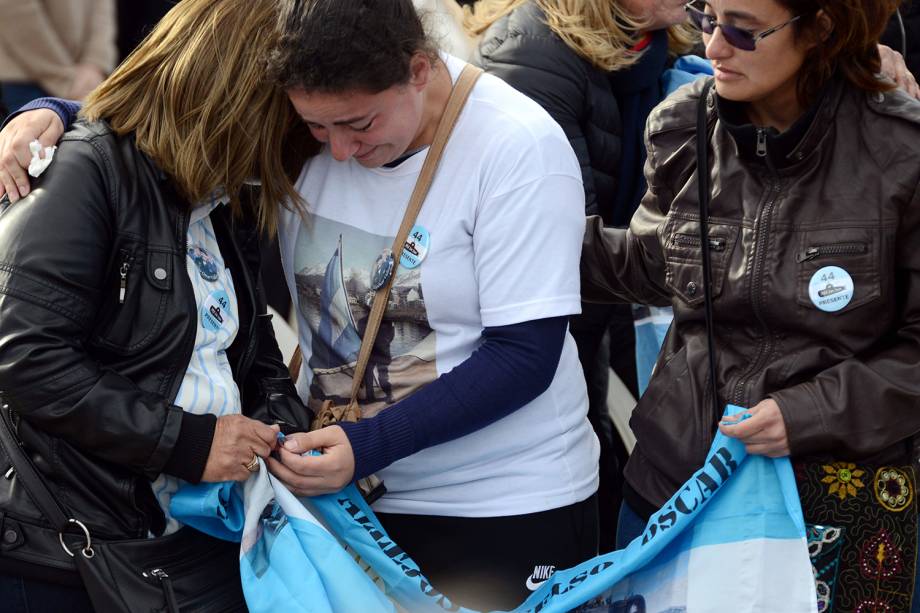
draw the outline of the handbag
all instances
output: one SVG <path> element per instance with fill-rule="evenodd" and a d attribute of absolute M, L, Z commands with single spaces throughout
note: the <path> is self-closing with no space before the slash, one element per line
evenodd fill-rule
<path fill-rule="evenodd" d="M 893 460 L 842 461 L 829 456 L 793 460 L 793 467 L 806 526 L 820 612 L 843 611 L 908 611 L 911 607 L 916 569 L 918 527 L 917 523 L 916 478 L 910 457 L 910 446 L 905 444 L 903 453 Z M 711 79 L 703 89 L 698 106 L 696 143 L 701 245 L 708 245 L 709 190 L 707 100 L 713 84 Z M 712 281 L 710 249 L 703 248 L 702 253 L 705 317 L 707 333 L 709 379 L 714 415 L 721 415 L 717 393 L 711 293 Z"/>
<path fill-rule="evenodd" d="M 27 541 L 36 545 L 49 560 L 48 566 L 58 571 L 76 570 L 96 611 L 141 611 L 178 613 L 182 611 L 213 612 L 246 611 L 239 574 L 239 544 L 219 540 L 187 527 L 165 537 L 116 540 L 94 539 L 88 527 L 76 517 L 68 515 L 23 449 L 16 430 L 10 405 L 3 400 L 0 404 L 0 447 L 12 466 L 8 476 L 16 479 L 50 526 L 37 526 L 24 520 L 17 523 Z M 59 546 L 56 559 L 48 555 L 53 549 L 45 545 L 56 542 Z"/>
<path fill-rule="evenodd" d="M 451 133 L 468 97 L 483 70 L 467 63 L 453 88 L 405 212 L 401 225 L 389 251 L 389 270 L 383 284 L 375 293 L 354 371 L 349 403 L 336 405 L 332 400 L 324 400 L 311 425 L 311 431 L 343 422 L 355 422 L 361 419 L 362 413 L 358 398 L 380 325 L 387 307 L 391 288 L 395 280 L 399 254 L 403 251 L 406 241 L 429 190 Z M 359 489 L 363 492 L 368 503 L 372 503 L 386 492 L 384 485 L 375 475 L 357 481 Z M 302 351 L 298 344 L 289 367 L 293 381 L 297 380 L 303 359 Z"/>

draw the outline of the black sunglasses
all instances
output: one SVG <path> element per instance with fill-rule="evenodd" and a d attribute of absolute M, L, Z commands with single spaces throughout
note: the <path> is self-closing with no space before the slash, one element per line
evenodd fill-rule
<path fill-rule="evenodd" d="M 705 34 L 712 35 L 716 27 L 720 28 L 725 39 L 729 44 L 739 49 L 747 51 L 754 51 L 757 42 L 784 28 L 801 18 L 801 15 L 796 16 L 784 23 L 766 30 L 757 34 L 751 31 L 734 26 L 717 22 L 715 16 L 707 14 L 704 10 L 694 6 L 695 2 L 689 2 L 684 6 L 693 24 Z"/>

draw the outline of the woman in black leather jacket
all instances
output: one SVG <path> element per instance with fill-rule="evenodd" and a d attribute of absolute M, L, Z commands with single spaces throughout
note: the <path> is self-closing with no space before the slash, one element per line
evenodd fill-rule
<path fill-rule="evenodd" d="M 95 539 L 141 539 L 176 532 L 181 527 L 169 514 L 169 499 L 182 482 L 245 481 L 275 446 L 279 421 L 306 430 L 310 416 L 297 397 L 275 341 L 260 288 L 258 229 L 274 229 L 277 201 L 298 201 L 281 159 L 299 169 L 304 159 L 289 144 L 309 145 L 282 91 L 263 81 L 263 67 L 252 47 L 269 44 L 277 18 L 276 1 L 188 0 L 176 6 L 133 55 L 87 100 L 82 119 L 64 138 L 50 165 L 25 201 L 0 206 L 0 392 L 24 448 L 66 513 L 82 522 Z M 0 454 L 0 554 L 0 606 L 4 611 L 91 610 L 89 600 L 56 536 Z M 228 543 L 221 561 L 237 565 L 238 547 Z M 261 178 L 261 196 L 245 181 L 247 176 Z M 243 608 L 241 592 L 234 607 Z"/>

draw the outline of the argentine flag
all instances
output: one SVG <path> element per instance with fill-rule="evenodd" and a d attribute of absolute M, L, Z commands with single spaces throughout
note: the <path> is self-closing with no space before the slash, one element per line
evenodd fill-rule
<path fill-rule="evenodd" d="M 743 443 L 717 433 L 705 463 L 649 521 L 643 533 L 624 549 L 591 559 L 573 568 L 556 572 L 514 612 L 519 613 L 559 613 L 574 610 L 580 613 L 677 613 L 681 612 L 784 613 L 817 613 L 817 601 L 803 518 L 790 460 L 747 455 Z M 245 524 L 241 550 L 241 574 L 249 608 L 254 613 L 282 610 L 287 612 L 354 611 L 469 612 L 451 601 L 426 580 L 422 570 L 390 539 L 354 485 L 336 494 L 306 499 L 296 498 L 263 469 L 244 485 Z M 186 523 L 213 531 L 213 523 L 180 516 L 172 513 Z M 231 497 L 211 496 L 209 500 L 235 500 Z M 742 410 L 731 406 L 726 413 L 730 416 Z M 223 509 L 223 517 L 239 516 Z M 181 490 L 174 501 L 187 494 Z"/>

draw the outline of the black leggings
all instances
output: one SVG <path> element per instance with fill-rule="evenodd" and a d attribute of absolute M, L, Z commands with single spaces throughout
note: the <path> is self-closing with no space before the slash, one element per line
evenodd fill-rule
<path fill-rule="evenodd" d="M 597 555 L 598 539 L 598 519 L 596 493 L 584 501 L 565 507 L 532 514 L 501 517 L 474 518 L 377 513 L 378 517 L 391 538 L 414 560 L 435 588 L 450 598 L 453 603 L 481 611 L 512 609 L 523 602 L 553 568 L 564 569 L 574 566 Z"/>

